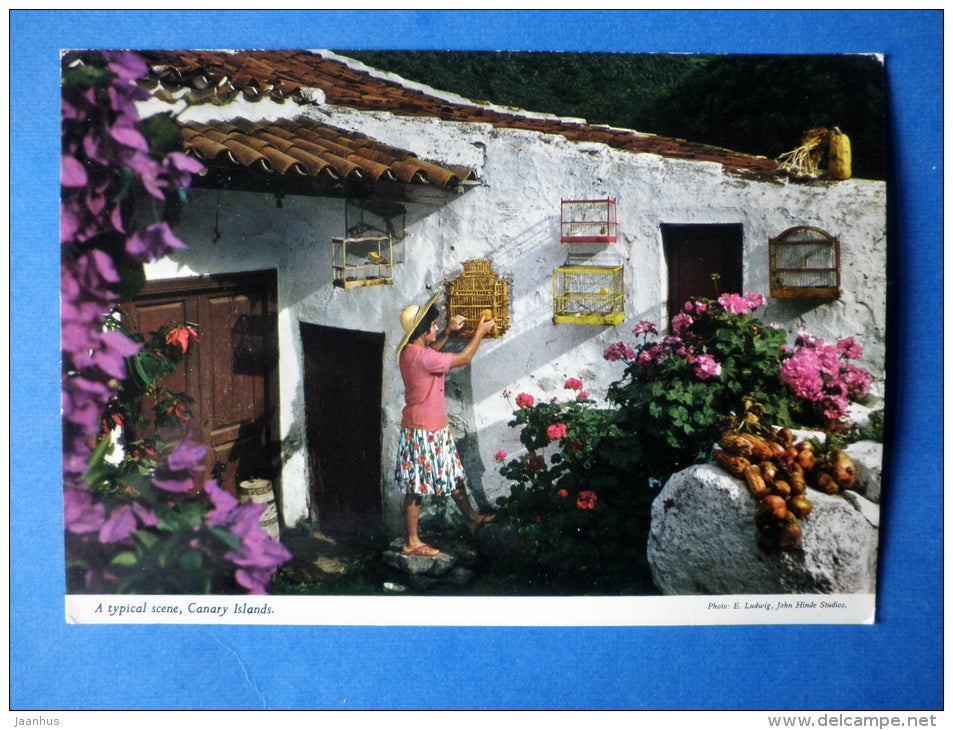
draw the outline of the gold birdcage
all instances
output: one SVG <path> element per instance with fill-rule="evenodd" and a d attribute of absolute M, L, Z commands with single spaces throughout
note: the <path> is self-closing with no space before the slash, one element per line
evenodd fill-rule
<path fill-rule="evenodd" d="M 463 275 L 445 283 L 447 318 L 462 315 L 466 320 L 464 327 L 455 334 L 460 337 L 472 337 L 485 310 L 489 310 L 491 318 L 495 320 L 495 327 L 485 336 L 489 338 L 502 336 L 510 327 L 510 297 L 509 280 L 497 276 L 492 269 L 492 263 L 487 260 L 471 260 L 463 263 Z"/>
<path fill-rule="evenodd" d="M 563 199 L 561 203 L 561 241 L 568 244 L 579 243 L 613 243 L 617 241 L 618 227 L 616 211 L 618 202 L 614 199 L 570 200 Z"/>
<path fill-rule="evenodd" d="M 369 236 L 332 238 L 333 285 L 349 290 L 355 288 L 393 284 L 393 238 L 389 235 L 369 235 Z"/>
<path fill-rule="evenodd" d="M 838 238 L 820 229 L 808 226 L 797 226 L 789 229 L 769 241 L 769 261 L 770 295 L 775 298 L 795 298 L 836 299 L 840 296 L 840 251 Z"/>
<path fill-rule="evenodd" d="M 565 324 L 619 325 L 624 319 L 624 279 L 622 266 L 594 266 L 566 265 L 555 270 L 553 276 L 554 324 Z"/>

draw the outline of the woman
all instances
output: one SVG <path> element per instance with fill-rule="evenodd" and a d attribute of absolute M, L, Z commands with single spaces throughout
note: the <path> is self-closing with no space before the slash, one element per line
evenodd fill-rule
<path fill-rule="evenodd" d="M 406 333 L 398 348 L 400 370 L 405 386 L 405 406 L 403 411 L 397 457 L 396 480 L 404 496 L 405 536 L 402 551 L 404 555 L 436 557 L 440 551 L 419 540 L 418 525 L 422 496 L 451 494 L 472 531 L 493 519 L 493 515 L 481 515 L 473 509 L 466 492 L 467 479 L 453 439 L 449 431 L 445 389 L 445 376 L 450 370 L 470 363 L 484 336 L 495 327 L 495 321 L 482 318 L 471 340 L 459 353 L 441 352 L 449 335 L 460 330 L 466 321 L 461 315 L 451 318 L 443 332 L 438 332 L 437 319 L 440 311 L 434 306 L 437 294 L 424 306 L 410 305 L 401 312 L 400 321 Z"/>

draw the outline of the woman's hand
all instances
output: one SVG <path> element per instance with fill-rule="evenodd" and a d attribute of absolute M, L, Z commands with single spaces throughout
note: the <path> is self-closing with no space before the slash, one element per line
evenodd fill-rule
<path fill-rule="evenodd" d="M 484 335 L 491 331 L 495 326 L 495 319 L 488 319 L 484 316 L 485 317 L 481 317 L 481 322 L 477 325 L 477 331 L 482 335 Z"/>
<path fill-rule="evenodd" d="M 473 358 L 484 336 L 495 327 L 495 320 L 486 318 L 484 315 L 477 325 L 476 330 L 472 337 L 462 351 L 453 355 L 451 362 L 451 368 L 467 365 Z"/>
<path fill-rule="evenodd" d="M 460 331 L 464 326 L 466 322 L 466 318 L 458 314 L 448 319 L 446 330 L 449 333 L 454 333 Z"/>

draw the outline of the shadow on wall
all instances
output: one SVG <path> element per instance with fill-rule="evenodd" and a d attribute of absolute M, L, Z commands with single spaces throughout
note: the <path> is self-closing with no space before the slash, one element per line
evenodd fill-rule
<path fill-rule="evenodd" d="M 823 307 L 830 308 L 832 302 L 815 299 L 778 299 L 768 298 L 766 292 L 767 305 L 761 313 L 759 318 L 765 321 L 774 321 L 792 323 L 807 314 Z"/>
<path fill-rule="evenodd" d="M 472 384 L 467 396 L 479 400 L 500 392 L 506 387 L 595 339 L 604 338 L 607 331 L 615 328 L 602 325 L 553 324 L 552 276 L 556 269 L 564 264 L 571 248 L 560 242 L 558 210 L 553 215 L 537 222 L 486 255 L 497 274 L 511 280 L 510 329 L 500 338 L 485 341 L 484 347 L 490 351 L 478 355 L 481 374 Z M 627 251 L 622 244 L 612 244 L 600 256 L 608 256 L 617 265 L 624 265 Z M 593 358 L 600 358 L 605 346 L 597 345 L 592 348 Z M 628 333 L 630 329 L 624 323 L 618 331 Z"/>
<path fill-rule="evenodd" d="M 491 506 L 485 479 L 488 469 L 481 455 L 481 438 L 499 439 L 499 435 L 475 429 L 475 404 L 502 391 L 547 365 L 558 362 L 593 340 L 605 338 L 606 331 L 614 328 L 598 325 L 557 325 L 553 324 L 552 271 L 564 264 L 570 248 L 558 242 L 558 216 L 539 221 L 483 257 L 491 261 L 495 274 L 511 280 L 510 328 L 502 337 L 485 339 L 480 351 L 470 366 L 452 371 L 447 378 L 447 396 L 454 436 L 469 479 L 473 499 L 481 507 Z M 444 350 L 458 352 L 468 343 L 466 338 L 451 338 Z M 592 359 L 601 362 L 604 345 L 600 343 L 590 347 Z M 617 249 L 618 263 L 623 263 L 625 251 L 621 246 Z M 564 363 L 575 371 L 588 363 Z M 553 389 L 561 389 L 562 381 L 549 384 Z M 459 272 L 450 272 L 447 278 L 454 278 Z M 627 334 L 631 327 L 622 326 Z M 441 316 L 445 316 L 443 302 Z"/>
<path fill-rule="evenodd" d="M 301 414 L 301 421 L 297 418 L 289 425 L 286 436 L 280 441 L 280 459 L 281 471 L 283 476 L 287 465 L 303 456 L 307 462 L 306 428 L 304 422 L 304 412 L 303 392 L 295 387 L 295 396 L 290 409 L 291 414 Z M 313 500 L 307 497 L 309 513 L 305 519 L 316 520 L 317 516 L 314 512 L 315 508 Z M 278 494 L 279 512 L 283 514 L 283 506 L 282 495 Z"/>

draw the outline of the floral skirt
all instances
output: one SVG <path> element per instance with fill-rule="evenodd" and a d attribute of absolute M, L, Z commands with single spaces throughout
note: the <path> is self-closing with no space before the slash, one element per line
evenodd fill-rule
<path fill-rule="evenodd" d="M 395 478 L 402 493 L 411 493 L 425 495 L 446 495 L 457 488 L 466 486 L 466 474 L 452 436 L 447 427 L 436 432 L 404 428 L 400 428 Z"/>

